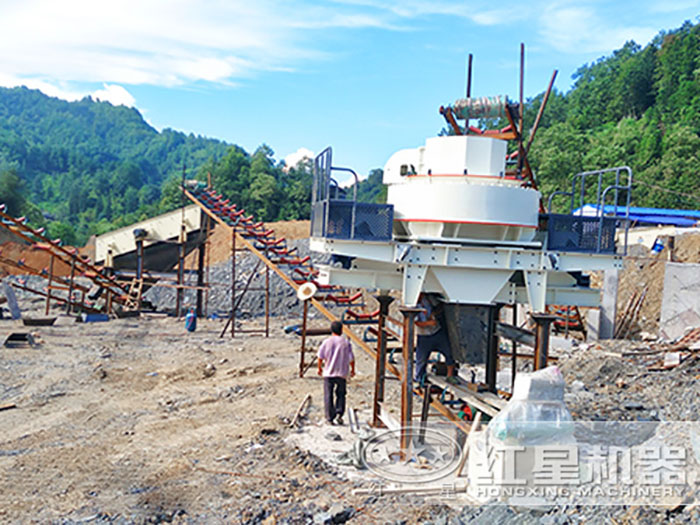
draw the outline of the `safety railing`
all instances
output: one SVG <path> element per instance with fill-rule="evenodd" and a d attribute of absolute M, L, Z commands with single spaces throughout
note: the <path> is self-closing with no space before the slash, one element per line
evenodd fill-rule
<path fill-rule="evenodd" d="M 393 205 L 357 202 L 358 175 L 349 168 L 332 167 L 332 151 L 330 147 L 319 154 L 314 161 L 311 219 L 311 237 L 386 242 L 392 239 Z M 345 194 L 331 175 L 333 171 L 349 172 L 355 179 L 352 200 L 345 199 Z"/>
<path fill-rule="evenodd" d="M 624 245 L 621 251 L 626 254 L 628 237 L 631 190 L 633 177 L 631 168 L 625 166 L 585 172 L 574 174 L 571 191 L 556 191 L 549 195 L 546 219 L 547 223 L 547 249 L 554 250 L 602 253 L 614 253 L 616 249 L 615 244 L 615 235 L 619 222 L 624 226 Z M 570 198 L 570 214 L 552 214 L 552 202 L 557 195 Z M 606 207 L 606 200 L 612 196 L 613 204 Z M 595 195 L 595 205 L 591 202 Z"/>

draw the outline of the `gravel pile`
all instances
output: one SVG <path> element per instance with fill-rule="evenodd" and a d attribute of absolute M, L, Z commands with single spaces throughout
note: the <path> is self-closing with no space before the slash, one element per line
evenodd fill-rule
<path fill-rule="evenodd" d="M 663 352 L 654 353 L 648 344 L 640 342 L 603 341 L 594 346 L 583 345 L 560 360 L 559 365 L 567 384 L 566 401 L 575 419 L 585 420 L 696 421 L 700 418 L 700 398 L 698 394 L 697 379 L 700 374 L 700 358 L 696 352 L 675 368 L 656 371 L 650 369 L 663 358 Z"/>
<path fill-rule="evenodd" d="M 212 285 L 209 292 L 208 314 L 227 318 L 231 310 L 231 262 L 230 257 L 228 260 L 214 265 L 210 268 L 209 278 Z M 296 297 L 295 291 L 271 271 L 270 276 L 270 312 L 272 316 L 300 315 L 302 311 L 301 304 Z M 243 290 L 252 272 L 257 272 L 250 285 L 251 288 L 265 288 L 265 267 L 254 254 L 242 253 L 236 257 L 236 275 L 237 293 Z M 237 318 L 248 318 L 263 315 L 265 310 L 265 291 L 249 290 L 243 297 L 238 308 Z M 144 294 L 144 299 L 152 303 L 160 311 L 173 311 L 176 301 L 176 292 L 175 288 L 153 287 Z M 316 264 L 324 261 L 309 249 L 308 239 L 289 241 L 290 247 L 297 247 L 300 259 L 310 254 Z M 184 298 L 185 305 L 193 307 L 196 303 L 196 291 L 185 289 Z M 196 277 L 192 276 L 190 284 L 195 284 Z"/>

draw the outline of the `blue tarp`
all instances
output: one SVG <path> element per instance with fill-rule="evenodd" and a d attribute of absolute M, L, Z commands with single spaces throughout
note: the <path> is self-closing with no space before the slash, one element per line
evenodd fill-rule
<path fill-rule="evenodd" d="M 700 210 L 686 210 L 654 208 L 634 207 L 629 207 L 629 218 L 634 223 L 668 225 L 672 225 L 684 227 L 691 227 L 700 224 Z M 605 215 L 608 216 L 616 215 L 621 218 L 625 218 L 625 207 L 621 206 L 615 207 L 611 205 L 605 205 L 603 209 Z M 588 204 L 583 207 L 583 215 L 594 215 L 598 208 L 596 205 Z M 580 213 L 581 207 L 573 213 L 575 214 Z"/>

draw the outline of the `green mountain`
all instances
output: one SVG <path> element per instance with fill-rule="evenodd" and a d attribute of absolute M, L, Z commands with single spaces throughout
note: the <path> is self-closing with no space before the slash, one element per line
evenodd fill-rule
<path fill-rule="evenodd" d="M 159 132 L 146 123 L 136 109 L 86 99 L 69 103 L 23 87 L 11 89 L 0 88 L 0 196 L 13 214 L 27 214 L 35 225 L 43 222 L 42 211 L 49 219 L 49 231 L 69 242 L 84 241 L 91 233 L 100 233 L 161 211 L 161 187 L 168 177 L 180 176 L 184 165 L 195 170 L 209 160 L 222 158 L 230 147 L 221 141 L 185 134 L 168 129 Z"/>

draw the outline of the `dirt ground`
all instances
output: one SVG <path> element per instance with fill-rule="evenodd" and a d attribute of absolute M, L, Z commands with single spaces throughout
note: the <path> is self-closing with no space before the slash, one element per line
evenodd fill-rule
<path fill-rule="evenodd" d="M 157 317 L 84 324 L 62 316 L 56 326 L 35 331 L 42 344 L 35 348 L 0 348 L 0 404 L 15 403 L 18 407 L 0 412 L 0 522 L 75 522 L 96 520 L 132 523 L 170 521 L 244 523 L 274 523 L 282 516 L 290 523 L 311 523 L 314 515 L 336 505 L 353 510 L 356 523 L 382 523 L 404 518 L 408 524 L 426 519 L 431 507 L 414 498 L 408 503 L 385 497 L 380 501 L 350 493 L 357 485 L 330 465 L 288 443 L 289 423 L 305 394 L 312 393 L 312 405 L 306 425 L 316 425 L 322 416 L 322 384 L 313 367 L 304 379 L 298 378 L 298 339 L 282 332 L 283 320 L 274 320 L 271 338 L 253 337 L 219 338 L 220 321 L 201 321 L 195 333 L 185 333 L 183 324 L 171 318 Z M 358 356 L 358 373 L 349 386 L 350 405 L 366 411 L 372 398 L 372 364 L 366 356 Z M 12 321 L 1 321 L 5 332 L 27 330 Z M 338 443 L 339 450 L 350 448 L 351 442 Z"/>
<path fill-rule="evenodd" d="M 0 275 L 19 275 L 29 273 L 27 270 L 7 264 L 3 264 L 2 259 L 9 259 L 13 261 L 20 261 L 29 268 L 40 271 L 49 268 L 51 257 L 49 253 L 43 250 L 16 242 L 8 241 L 0 245 Z M 70 265 L 58 260 L 54 260 L 54 275 L 66 276 L 70 274 Z"/>

